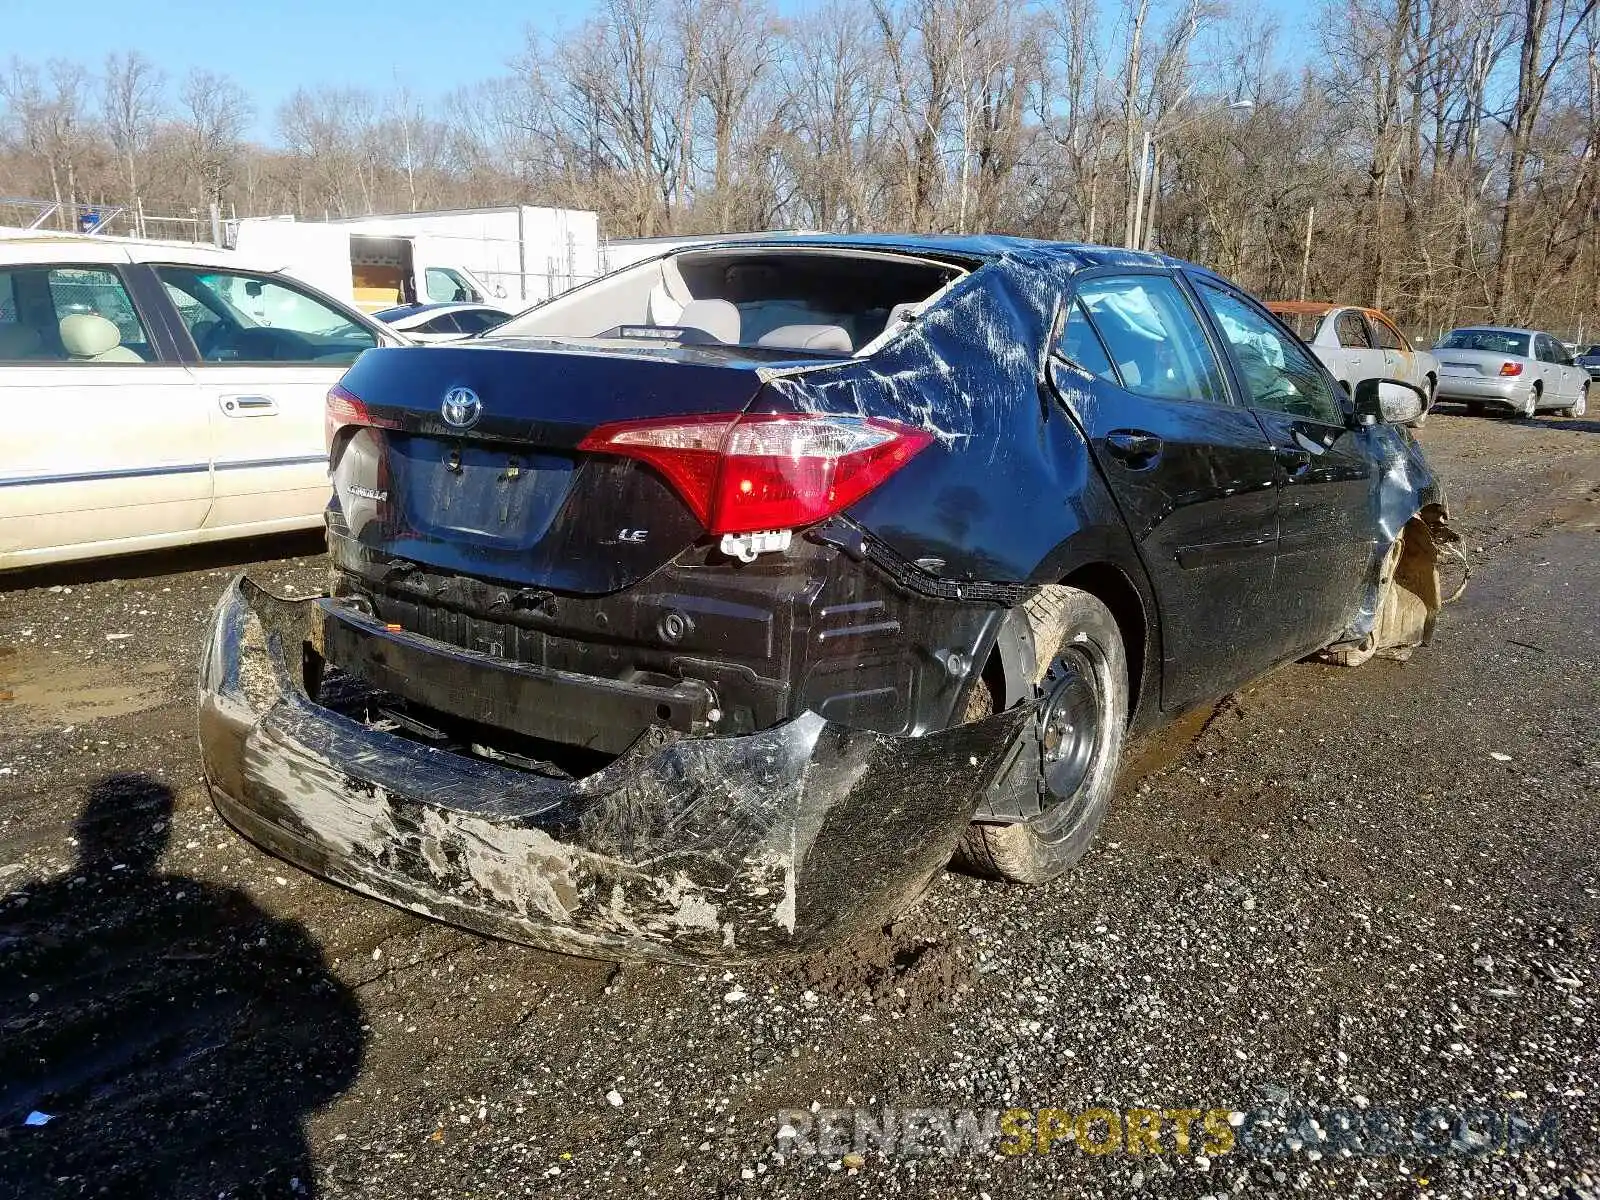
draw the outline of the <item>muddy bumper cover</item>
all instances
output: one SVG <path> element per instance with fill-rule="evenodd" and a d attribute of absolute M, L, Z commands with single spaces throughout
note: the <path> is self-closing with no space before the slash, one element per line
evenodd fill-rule
<path fill-rule="evenodd" d="M 199 726 L 204 772 L 215 804 L 227 822 L 268 851 L 334 882 L 437 919 L 538 947 L 604 958 L 726 962 L 810 950 L 887 919 L 910 903 L 942 865 L 1030 708 L 1021 708 L 924 737 L 896 737 L 840 726 L 812 713 L 750 736 L 692 739 L 658 728 L 597 773 L 577 781 L 549 778 L 379 731 L 317 704 L 307 691 L 305 661 L 321 653 L 328 614 L 325 600 L 281 600 L 240 577 L 218 603 L 200 674 Z"/>

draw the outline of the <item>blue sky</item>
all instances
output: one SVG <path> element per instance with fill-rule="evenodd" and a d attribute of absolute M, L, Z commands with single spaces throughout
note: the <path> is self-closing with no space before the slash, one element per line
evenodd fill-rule
<path fill-rule="evenodd" d="M 590 8 L 586 0 L 271 0 L 254 4 L 218 4 L 216 0 L 155 0 L 138 6 L 76 7 L 15 0 L 0 0 L 0 65 L 12 55 L 34 63 L 58 56 L 97 66 L 109 52 L 137 49 L 176 79 L 197 66 L 230 75 L 244 87 L 258 106 L 254 137 L 272 140 L 274 109 L 299 86 L 331 85 L 385 90 L 400 80 L 424 101 L 502 72 L 521 46 L 528 25 L 548 30 L 577 23 Z M 1302 45 L 1313 12 L 1302 0 L 1263 0 L 1263 7 L 1278 15 L 1281 46 Z M 807 0 L 778 0 L 785 12 L 803 8 Z"/>

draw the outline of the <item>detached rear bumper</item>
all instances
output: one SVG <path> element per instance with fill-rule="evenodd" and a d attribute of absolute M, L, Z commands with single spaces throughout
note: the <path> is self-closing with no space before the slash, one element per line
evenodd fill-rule
<path fill-rule="evenodd" d="M 282 601 L 241 576 L 219 601 L 200 673 L 199 726 L 204 773 L 219 813 L 240 832 L 273 854 L 357 891 L 457 925 L 539 947 L 609 959 L 650 958 L 689 962 L 728 961 L 809 950 L 886 919 L 910 903 L 944 862 L 1017 729 L 1033 715 L 1027 706 L 925 737 L 895 737 L 844 727 L 811 713 L 754 735 L 694 739 L 656 729 L 604 769 L 576 782 L 548 778 L 380 732 L 315 703 L 304 686 L 306 647 L 321 653 L 326 619 L 322 601 Z"/>

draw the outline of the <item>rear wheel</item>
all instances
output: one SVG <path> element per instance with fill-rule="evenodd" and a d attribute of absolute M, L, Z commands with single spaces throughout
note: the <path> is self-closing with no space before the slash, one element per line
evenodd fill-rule
<path fill-rule="evenodd" d="M 1520 414 L 1524 419 L 1536 417 L 1542 396 L 1542 387 L 1536 383 L 1531 390 L 1526 404 Z"/>
<path fill-rule="evenodd" d="M 1060 875 L 1083 856 L 1104 815 L 1115 782 L 1129 711 L 1128 667 L 1122 637 L 1110 610 L 1095 597 L 1076 588 L 1047 587 L 1026 606 L 1040 667 L 1034 683 L 1039 712 L 1033 728 L 1018 737 L 1036 736 L 1042 811 L 1028 820 L 1007 824 L 972 823 L 957 848 L 956 861 L 974 874 L 1014 882 L 1041 883 Z M 978 681 L 968 702 L 967 720 L 979 719 L 994 708 L 988 688 Z"/>

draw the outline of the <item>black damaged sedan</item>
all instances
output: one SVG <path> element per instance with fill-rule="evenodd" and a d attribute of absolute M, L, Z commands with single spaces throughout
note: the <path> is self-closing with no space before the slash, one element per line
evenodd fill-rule
<path fill-rule="evenodd" d="M 200 680 L 204 771 L 222 816 L 270 852 L 364 893 L 488 934 L 597 957 L 726 960 L 808 949 L 894 915 L 951 859 L 1000 880 L 1052 879 L 1082 856 L 1107 807 L 1124 738 L 1284 662 L 1317 652 L 1350 664 L 1426 642 L 1439 604 L 1436 556 L 1448 533 L 1441 490 L 1405 425 L 1425 402 L 1408 384 L 1371 380 L 1347 398 L 1308 350 L 1253 299 L 1212 272 L 1156 255 L 1014 240 L 859 236 L 743 239 L 679 250 L 583 285 L 464 345 L 369 350 L 328 397 L 330 595 L 290 602 L 239 579 L 219 602 Z"/>

